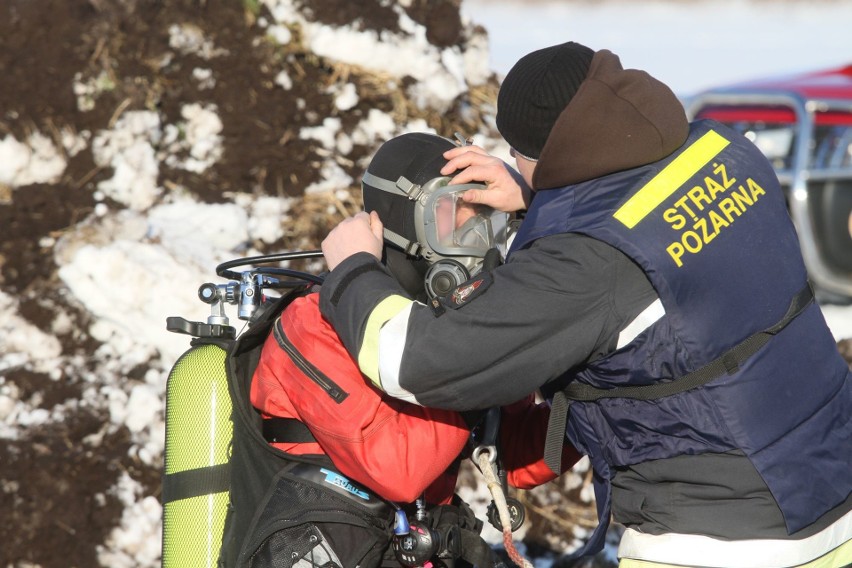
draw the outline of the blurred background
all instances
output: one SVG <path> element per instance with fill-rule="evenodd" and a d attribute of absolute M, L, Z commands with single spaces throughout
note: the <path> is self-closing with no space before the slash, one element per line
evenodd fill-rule
<path fill-rule="evenodd" d="M 167 315 L 204 321 L 210 310 L 196 298 L 199 284 L 216 280 L 215 265 L 232 258 L 316 247 L 332 225 L 360 208 L 358 182 L 368 159 L 382 141 L 406 131 L 431 131 L 451 138 L 457 130 L 508 161 L 508 150 L 493 126 L 499 79 L 519 57 L 536 48 L 571 40 L 619 54 L 625 66 L 645 69 L 671 85 L 685 100 L 702 89 L 741 80 L 852 63 L 852 2 L 746 0 L 633 2 L 444 0 L 2 0 L 0 10 L 0 367 L 0 565 L 10 567 L 146 567 L 159 566 L 164 393 L 169 368 L 188 346 L 187 338 L 164 331 Z M 543 488 L 514 495 L 528 507 L 528 523 L 515 537 L 537 566 L 567 566 L 558 559 L 579 545 L 595 524 L 588 467 L 581 463 L 574 472 Z M 832 305 L 830 324 L 839 342 L 852 337 L 852 312 L 844 305 Z M 488 498 L 478 475 L 468 468 L 459 491 L 482 510 Z M 613 547 L 584 566 L 613 566 Z M 487 533 L 496 546 L 500 533 Z M 320 263 L 299 267 L 322 270 Z"/>

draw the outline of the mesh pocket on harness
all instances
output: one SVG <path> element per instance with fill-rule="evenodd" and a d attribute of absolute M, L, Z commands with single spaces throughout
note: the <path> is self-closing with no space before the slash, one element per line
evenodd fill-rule
<path fill-rule="evenodd" d="M 252 561 L 253 566 L 258 564 L 272 568 L 342 568 L 342 563 L 324 537 L 319 528 L 314 525 L 307 524 L 276 532 L 267 541 Z"/>
<path fill-rule="evenodd" d="M 389 545 L 392 532 L 392 511 L 388 516 L 384 509 L 373 511 L 359 505 L 356 500 L 340 496 L 329 490 L 297 477 L 283 474 L 277 480 L 254 525 L 249 531 L 252 537 L 241 557 L 240 566 L 255 568 L 375 568 L 381 565 L 383 554 Z"/>

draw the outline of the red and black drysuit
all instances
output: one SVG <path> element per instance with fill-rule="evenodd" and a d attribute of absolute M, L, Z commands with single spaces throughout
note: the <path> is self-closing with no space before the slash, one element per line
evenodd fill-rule
<path fill-rule="evenodd" d="M 402 503 L 411 503 L 425 492 L 426 502 L 433 504 L 450 503 L 458 474 L 454 465 L 470 439 L 470 430 L 460 412 L 432 409 L 397 400 L 380 391 L 366 380 L 332 328 L 320 314 L 317 294 L 310 294 L 293 301 L 280 316 L 266 341 L 251 384 L 251 402 L 265 417 L 294 418 L 304 423 L 316 439 L 315 443 L 273 443 L 274 447 L 291 454 L 323 454 L 328 456 L 340 473 L 368 487 L 386 500 Z M 531 488 L 556 478 L 543 462 L 543 442 L 550 410 L 546 403 L 536 405 L 531 396 L 503 408 L 499 440 L 503 465 L 510 485 L 519 488 Z M 562 462 L 568 470 L 580 457 L 573 448 L 566 447 Z M 305 361 L 311 366 L 306 374 Z"/>

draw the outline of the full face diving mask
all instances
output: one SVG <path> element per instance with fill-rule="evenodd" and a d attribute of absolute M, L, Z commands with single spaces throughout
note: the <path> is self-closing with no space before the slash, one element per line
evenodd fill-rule
<path fill-rule="evenodd" d="M 411 241 L 395 232 L 385 229 L 385 240 L 404 250 L 408 255 L 424 257 L 430 266 L 425 276 L 425 288 L 430 297 L 446 295 L 481 270 L 484 257 L 489 250 L 497 249 L 501 257 L 505 257 L 509 227 L 508 214 L 483 205 L 465 202 L 461 196 L 466 190 L 484 188 L 484 184 L 471 184 L 449 185 L 450 177 L 437 177 L 422 185 L 415 184 L 404 177 L 391 181 L 366 172 L 362 179 L 363 183 L 380 190 L 407 197 L 413 206 L 416 241 Z"/>

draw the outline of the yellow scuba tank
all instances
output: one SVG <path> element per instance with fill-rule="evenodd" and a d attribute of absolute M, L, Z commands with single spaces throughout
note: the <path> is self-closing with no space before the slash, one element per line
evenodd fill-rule
<path fill-rule="evenodd" d="M 163 568 L 215 567 L 218 560 L 228 502 L 229 475 L 228 470 L 229 447 L 232 438 L 231 405 L 225 371 L 225 350 L 216 344 L 201 344 L 191 348 L 176 362 L 167 382 L 166 415 L 165 472 L 163 486 Z"/>
<path fill-rule="evenodd" d="M 225 284 L 204 283 L 198 290 L 199 299 L 212 307 L 206 323 L 188 321 L 181 317 L 167 317 L 168 331 L 192 336 L 191 346 L 174 365 L 168 378 L 166 390 L 164 473 L 161 500 L 163 504 L 162 543 L 162 568 L 213 568 L 225 564 L 221 557 L 225 527 L 232 506 L 230 492 L 230 460 L 233 435 L 232 401 L 227 368 L 228 349 L 236 340 L 236 329 L 230 326 L 224 311 L 224 304 L 238 305 L 238 319 L 249 321 L 267 300 L 262 290 L 303 286 L 307 283 L 322 284 L 322 277 L 283 268 L 265 267 L 235 273 L 231 267 L 321 257 L 321 251 L 313 250 L 239 259 L 221 264 L 216 269 L 217 275 L 233 280 Z"/>
<path fill-rule="evenodd" d="M 182 355 L 170 372 L 166 391 L 164 476 L 163 481 L 163 523 L 162 568 L 214 568 L 218 563 L 229 502 L 229 458 L 232 439 L 232 408 L 225 363 L 228 343 L 235 337 L 235 329 L 229 326 L 222 310 L 219 288 L 212 284 L 205 284 L 198 292 L 202 300 L 213 305 L 213 313 L 205 324 L 174 317 L 167 318 L 167 330 L 194 336 L 191 348 Z"/>

